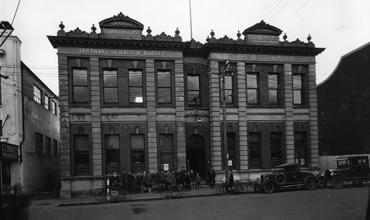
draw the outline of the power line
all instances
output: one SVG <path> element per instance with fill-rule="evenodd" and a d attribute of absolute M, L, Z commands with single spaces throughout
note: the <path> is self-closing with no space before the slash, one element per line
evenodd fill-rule
<path fill-rule="evenodd" d="M 267 18 L 267 16 L 268 16 L 273 12 L 274 12 L 277 7 L 283 2 L 283 0 L 279 0 L 277 4 L 275 4 L 275 6 L 269 11 L 265 17 Z"/>
<path fill-rule="evenodd" d="M 19 0 L 14 14 L 11 24 L 12 25 L 16 16 L 18 10 L 21 0 Z"/>
<path fill-rule="evenodd" d="M 270 20 L 274 19 L 272 18 L 274 17 L 278 14 L 279 14 L 280 11 L 284 9 L 284 8 L 288 2 L 288 0 L 286 0 L 281 6 L 279 10 L 278 10 L 269 17 Z"/>
<path fill-rule="evenodd" d="M 284 23 L 288 23 L 292 21 L 291 19 L 300 11 L 306 7 L 307 5 L 311 0 L 305 0 L 307 1 L 303 3 L 300 8 L 299 8 L 294 12 L 293 13 L 287 20 L 286 19 Z"/>

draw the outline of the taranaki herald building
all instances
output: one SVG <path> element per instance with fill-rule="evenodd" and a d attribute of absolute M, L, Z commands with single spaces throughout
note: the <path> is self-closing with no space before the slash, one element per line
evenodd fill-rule
<path fill-rule="evenodd" d="M 224 70 L 226 61 L 230 62 L 229 68 L 233 71 L 225 77 L 227 136 L 229 165 L 241 179 L 252 178 L 260 172 L 285 162 L 298 162 L 309 168 L 318 166 L 318 129 L 315 57 L 325 49 L 315 47 L 308 36 L 308 43 L 297 40 L 289 42 L 285 34 L 280 41 L 281 30 L 262 21 L 237 34 L 237 40 L 228 37 L 216 38 L 213 30 L 204 44 L 192 40 L 184 42 L 176 29 L 174 36 L 163 34 L 153 36 L 149 27 L 143 36 L 143 24 L 120 13 L 99 23 L 101 34 L 93 26 L 90 33 L 77 29 L 66 32 L 62 23 L 56 36 L 48 36 L 51 43 L 58 51 L 61 125 L 60 164 L 63 196 L 69 196 L 74 192 L 90 189 L 101 185 L 102 176 L 114 169 L 124 169 L 130 172 L 157 172 L 162 169 L 174 170 L 184 167 L 198 171 L 204 179 L 211 164 L 221 180 L 225 164 L 222 159 L 223 151 L 223 120 L 220 75 Z"/>

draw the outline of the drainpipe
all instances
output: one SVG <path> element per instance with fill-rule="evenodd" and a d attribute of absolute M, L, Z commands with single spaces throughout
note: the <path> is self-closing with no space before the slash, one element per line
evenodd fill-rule
<path fill-rule="evenodd" d="M 20 150 L 19 161 L 21 164 L 23 160 L 22 154 L 23 150 L 23 146 L 25 139 L 25 133 L 24 112 L 24 80 L 22 64 L 21 62 L 21 86 L 22 104 L 21 102 L 22 110 L 22 139 L 19 146 Z"/>

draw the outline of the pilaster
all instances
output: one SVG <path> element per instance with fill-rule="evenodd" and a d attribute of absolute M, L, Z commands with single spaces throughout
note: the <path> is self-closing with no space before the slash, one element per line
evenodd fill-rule
<path fill-rule="evenodd" d="M 221 132 L 220 125 L 221 127 L 220 118 L 220 92 L 219 94 L 220 88 L 218 62 L 211 60 L 210 63 L 210 71 L 211 73 L 209 79 L 210 114 L 211 148 L 211 155 L 213 167 L 216 171 L 221 171 L 222 167 L 221 145 Z"/>
<path fill-rule="evenodd" d="M 176 134 L 177 140 L 176 138 L 177 144 L 177 168 L 186 167 L 186 151 L 185 128 L 185 119 L 184 96 L 184 75 L 183 71 L 184 69 L 183 64 L 183 60 L 182 59 L 180 60 L 175 60 L 175 89 L 176 111 Z"/>
<path fill-rule="evenodd" d="M 247 129 L 247 124 L 246 91 L 246 86 L 245 63 L 243 62 L 238 62 L 237 65 L 237 77 L 238 99 L 238 107 L 239 129 L 239 142 L 240 164 L 240 170 L 247 170 L 248 168 L 248 144 L 247 138 L 248 134 Z"/>
<path fill-rule="evenodd" d="M 154 173 L 158 171 L 157 146 L 157 139 L 156 116 L 156 98 L 155 83 L 155 79 L 154 60 L 150 59 L 146 59 L 146 87 L 147 109 L 147 115 L 148 137 L 148 167 L 149 171 Z"/>
<path fill-rule="evenodd" d="M 294 154 L 294 136 L 293 115 L 293 103 L 292 82 L 292 65 L 290 64 L 284 64 L 284 89 L 285 111 L 285 135 L 286 157 L 286 162 L 289 163 L 293 163 L 295 155 Z"/>
<path fill-rule="evenodd" d="M 69 78 L 67 61 L 67 57 L 63 55 L 59 55 L 58 58 L 59 80 L 59 95 L 60 103 L 59 101 L 60 119 L 60 137 L 59 154 L 60 176 L 62 180 L 61 188 L 60 195 L 63 198 L 67 198 L 71 197 L 71 188 L 69 180 L 63 180 L 65 178 L 69 178 L 71 175 L 71 160 L 70 155 L 71 151 L 70 146 L 70 132 L 69 109 L 69 82 Z"/>
<path fill-rule="evenodd" d="M 92 135 L 91 139 L 92 145 L 92 171 L 94 176 L 100 176 L 103 174 L 102 169 L 103 171 L 102 163 L 103 165 L 102 156 L 102 151 L 101 120 L 100 88 L 99 65 L 99 59 L 95 57 L 90 57 L 90 84 L 91 106 Z"/>
<path fill-rule="evenodd" d="M 319 162 L 318 133 L 318 121 L 317 96 L 316 77 L 315 64 L 311 64 L 309 65 L 308 76 L 308 89 L 309 111 L 309 127 L 310 131 L 309 133 L 310 135 L 309 140 L 311 167 L 317 167 L 319 166 Z"/>

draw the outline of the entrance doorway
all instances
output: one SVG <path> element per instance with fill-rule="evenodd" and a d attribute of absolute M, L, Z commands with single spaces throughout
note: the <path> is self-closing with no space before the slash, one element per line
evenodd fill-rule
<path fill-rule="evenodd" d="M 203 180 L 204 178 L 205 180 L 207 169 L 206 150 L 204 138 L 201 135 L 197 134 L 193 134 L 188 138 L 187 143 L 186 149 L 187 161 L 187 168 L 192 170 L 195 172 L 199 173 Z"/>

